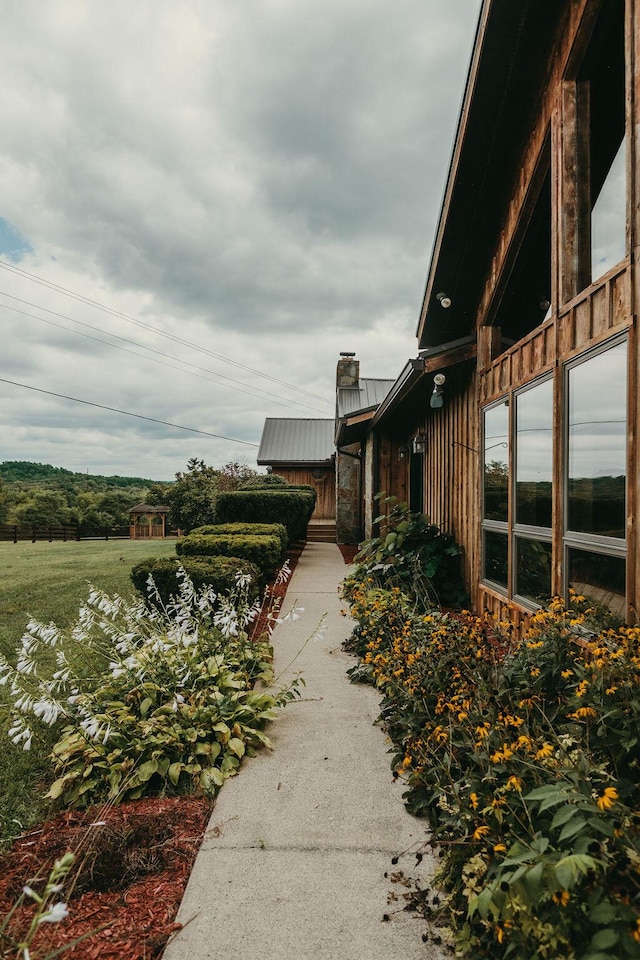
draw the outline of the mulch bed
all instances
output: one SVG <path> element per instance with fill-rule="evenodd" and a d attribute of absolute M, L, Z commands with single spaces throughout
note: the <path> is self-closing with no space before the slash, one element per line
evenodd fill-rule
<path fill-rule="evenodd" d="M 359 547 L 356 545 L 338 544 L 339 548 L 342 554 L 345 564 L 349 564 L 353 563 L 353 561 L 359 550 Z"/>
<path fill-rule="evenodd" d="M 63 954 L 71 960 L 153 960 L 160 957 L 169 938 L 181 926 L 174 921 L 213 806 L 211 798 L 179 796 L 143 799 L 109 807 L 60 813 L 20 837 L 4 855 L 0 856 L 0 924 L 18 898 L 25 884 L 41 890 L 55 860 L 68 851 L 76 853 L 77 876 L 70 875 L 60 896 L 68 903 L 69 917 L 61 923 L 40 925 L 31 955 L 40 956 L 88 934 L 92 935 Z M 13 916 L 8 934 L 26 931 L 33 908 L 29 899 Z M 251 627 L 254 640 L 268 627 L 268 607 Z M 288 583 L 268 585 L 271 595 L 282 606 Z M 292 549 L 289 564 L 293 572 L 304 545 L 299 543 Z M 15 957 L 15 951 L 6 942 L 0 942 L 0 957 Z"/>

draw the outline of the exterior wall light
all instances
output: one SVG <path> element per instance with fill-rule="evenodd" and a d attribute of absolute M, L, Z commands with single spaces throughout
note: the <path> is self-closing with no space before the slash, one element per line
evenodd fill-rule
<path fill-rule="evenodd" d="M 423 433 L 418 433 L 412 440 L 412 452 L 417 455 L 426 453 L 427 443 L 426 435 Z"/>
<path fill-rule="evenodd" d="M 444 292 L 440 292 L 436 295 L 436 299 L 440 304 L 443 309 L 447 309 L 451 307 L 452 301 L 450 297 Z"/>
<path fill-rule="evenodd" d="M 409 451 L 407 444 L 403 442 L 399 445 L 398 450 L 398 461 L 405 461 L 408 459 Z"/>
<path fill-rule="evenodd" d="M 441 408 L 443 405 L 443 389 L 446 378 L 444 374 L 439 373 L 434 376 L 434 388 L 430 400 L 430 407 L 433 409 Z"/>

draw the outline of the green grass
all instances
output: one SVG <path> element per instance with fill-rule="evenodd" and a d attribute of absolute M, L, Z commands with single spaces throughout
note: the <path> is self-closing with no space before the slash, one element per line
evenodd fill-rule
<path fill-rule="evenodd" d="M 130 580 L 130 572 L 134 564 L 149 556 L 175 556 L 175 540 L 143 541 L 123 541 L 39 542 L 0 543 L 0 651 L 11 660 L 30 616 L 65 628 L 75 620 L 79 607 L 88 595 L 88 583 L 108 592 L 132 598 L 135 592 Z M 3 706 L 8 692 L 0 686 L 0 843 L 43 817 L 47 811 L 41 798 L 49 775 L 48 746 L 34 744 L 32 750 L 26 753 L 9 742 L 5 735 Z M 49 745 L 56 740 L 55 731 L 51 731 Z"/>

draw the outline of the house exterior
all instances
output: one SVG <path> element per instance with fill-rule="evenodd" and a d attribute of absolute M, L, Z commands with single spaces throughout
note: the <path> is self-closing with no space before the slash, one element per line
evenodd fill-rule
<path fill-rule="evenodd" d="M 336 377 L 336 407 L 335 430 L 336 468 L 336 538 L 338 543 L 356 544 L 371 535 L 371 525 L 374 507 L 374 465 L 376 456 L 375 441 L 370 428 L 376 411 L 394 383 L 392 379 L 360 378 L 360 363 L 352 353 L 342 353 L 338 362 Z"/>
<path fill-rule="evenodd" d="M 282 476 L 291 484 L 309 484 L 315 488 L 317 496 L 316 504 L 312 520 L 335 520 L 335 485 L 336 479 L 333 437 L 334 421 L 330 419 L 292 418 L 266 418 L 257 457 L 257 463 Z"/>
<path fill-rule="evenodd" d="M 484 0 L 481 13 L 417 330 L 418 358 L 409 362 L 371 419 L 367 444 L 377 451 L 372 467 L 372 488 L 398 494 L 455 536 L 463 549 L 465 578 L 475 607 L 521 618 L 548 596 L 578 591 L 631 619 L 640 602 L 637 506 L 640 493 L 636 438 L 640 422 L 638 368 L 640 189 L 640 0 Z"/>

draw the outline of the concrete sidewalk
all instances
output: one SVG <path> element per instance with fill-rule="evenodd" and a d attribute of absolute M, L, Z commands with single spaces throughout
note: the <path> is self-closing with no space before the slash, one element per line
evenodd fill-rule
<path fill-rule="evenodd" d="M 421 940 L 424 923 L 386 900 L 394 885 L 383 875 L 405 867 L 412 873 L 413 857 L 403 857 L 396 868 L 390 858 L 408 849 L 417 849 L 426 836 L 426 824 L 409 816 L 401 801 L 402 786 L 392 781 L 384 733 L 373 725 L 379 711 L 379 696 L 371 687 L 350 684 L 344 673 L 355 661 L 341 650 L 341 642 L 351 633 L 352 621 L 342 616 L 338 587 L 348 570 L 336 545 L 324 543 L 307 544 L 290 583 L 284 612 L 295 602 L 306 609 L 299 622 L 279 625 L 273 636 L 276 675 L 291 661 L 326 611 L 327 628 L 324 640 L 308 642 L 289 671 L 290 676 L 301 671 L 306 681 L 302 701 L 289 705 L 268 731 L 275 748 L 245 762 L 238 776 L 228 781 L 220 793 L 177 918 L 185 926 L 166 949 L 163 960 L 306 960 L 438 960 L 445 955 Z M 430 868 L 426 855 L 421 868 Z"/>

